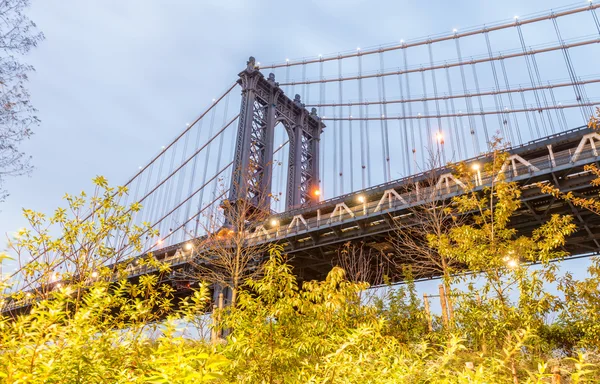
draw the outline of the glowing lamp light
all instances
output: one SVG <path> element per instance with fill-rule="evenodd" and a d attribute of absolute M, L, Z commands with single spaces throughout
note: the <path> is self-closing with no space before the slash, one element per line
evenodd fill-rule
<path fill-rule="evenodd" d="M 318 57 L 321 58 L 322 56 L 322 54 L 319 54 Z"/>
<path fill-rule="evenodd" d="M 453 31 L 453 33 L 457 33 L 457 29 L 455 28 L 451 31 Z"/>
<path fill-rule="evenodd" d="M 437 132 L 439 133 L 436 133 L 436 138 L 439 143 L 442 143 L 444 139 L 443 134 L 441 132 Z"/>
<path fill-rule="evenodd" d="M 472 165 L 472 169 L 475 171 L 479 171 L 480 169 L 480 165 L 479 163 L 475 163 Z"/>
<path fill-rule="evenodd" d="M 162 245 L 163 244 L 163 240 L 161 239 L 160 238 L 157 242 L 158 245 Z"/>
<path fill-rule="evenodd" d="M 191 250 L 192 250 L 193 246 L 191 243 L 187 243 L 186 245 L 185 243 L 184 249 L 188 251 Z"/>
<path fill-rule="evenodd" d="M 291 60 L 288 58 L 286 58 L 285 61 L 288 62 Z"/>
<path fill-rule="evenodd" d="M 514 18 L 516 20 L 520 19 L 519 18 L 519 16 L 515 15 Z"/>
<path fill-rule="evenodd" d="M 91 277 L 93 278 L 97 278 L 98 276 L 98 272 L 94 271 L 93 273 L 92 271 Z"/>
<path fill-rule="evenodd" d="M 313 192 L 315 196 L 319 196 L 321 195 L 321 191 L 319 189 L 315 189 L 317 190 L 313 190 L 315 191 Z"/>
<path fill-rule="evenodd" d="M 57 283 L 56 286 L 57 288 L 61 288 L 62 286 L 62 284 L 61 283 Z"/>
<path fill-rule="evenodd" d="M 357 198 L 357 199 L 360 203 L 364 203 L 366 200 L 364 195 L 359 195 Z"/>
<path fill-rule="evenodd" d="M 271 219 L 270 223 L 272 227 L 273 226 L 277 226 L 279 223 L 280 222 L 276 219 Z"/>
<path fill-rule="evenodd" d="M 401 38 L 400 43 L 403 44 L 404 42 L 403 38 L 402 40 Z"/>
<path fill-rule="evenodd" d="M 358 46 L 356 50 L 359 51 L 362 49 L 359 47 Z"/>
<path fill-rule="evenodd" d="M 507 263 L 507 266 L 510 268 L 516 268 L 518 266 L 518 262 L 514 259 L 510 259 Z"/>
<path fill-rule="evenodd" d="M 257 62 L 256 65 L 259 66 L 260 66 L 260 62 Z"/>

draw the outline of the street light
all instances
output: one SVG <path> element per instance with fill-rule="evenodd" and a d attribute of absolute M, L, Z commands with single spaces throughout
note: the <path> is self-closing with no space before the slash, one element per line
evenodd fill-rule
<path fill-rule="evenodd" d="M 439 144 L 443 144 L 444 142 L 444 138 L 442 132 L 437 132 L 436 134 L 436 138 Z"/>
<path fill-rule="evenodd" d="M 272 224 L 270 225 L 274 227 L 278 226 L 279 222 L 277 219 L 271 219 L 270 224 Z"/>
<path fill-rule="evenodd" d="M 192 250 L 193 246 L 191 243 L 186 243 L 184 247 L 184 249 L 188 251 Z"/>
<path fill-rule="evenodd" d="M 357 200 L 361 203 L 362 203 L 363 210 L 363 214 L 366 215 L 367 213 L 367 205 L 366 203 L 367 201 L 365 196 L 361 194 L 357 196 Z"/>
<path fill-rule="evenodd" d="M 438 146 L 438 153 L 442 152 L 441 153 L 443 163 L 447 163 L 446 162 L 444 147 L 444 136 L 442 132 L 443 131 L 438 131 L 435 136 Z M 440 145 L 441 147 L 441 152 L 440 149 Z"/>
<path fill-rule="evenodd" d="M 482 185 L 481 173 L 480 171 L 481 167 L 479 163 L 474 163 L 473 165 L 472 163 L 472 168 L 476 173 L 476 185 Z"/>

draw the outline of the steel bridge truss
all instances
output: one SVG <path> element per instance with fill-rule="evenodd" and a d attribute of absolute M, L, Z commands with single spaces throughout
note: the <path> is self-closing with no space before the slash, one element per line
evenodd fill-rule
<path fill-rule="evenodd" d="M 283 124 L 289 137 L 289 167 L 287 176 L 286 207 L 308 206 L 318 201 L 319 177 L 319 146 L 320 134 L 325 126 L 317 115 L 315 107 L 308 113 L 298 94 L 293 101 L 286 96 L 272 74 L 266 79 L 258 69 L 254 57 L 247 62 L 247 68 L 239 74 L 239 83 L 242 88 L 242 97 L 235 151 L 234 168 L 229 197 L 230 202 L 245 199 L 255 206 L 267 210 L 270 204 L 274 139 L 274 129 L 277 124 Z"/>

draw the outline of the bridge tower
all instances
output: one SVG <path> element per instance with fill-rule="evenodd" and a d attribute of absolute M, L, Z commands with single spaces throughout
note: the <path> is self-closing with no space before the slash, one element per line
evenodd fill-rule
<path fill-rule="evenodd" d="M 270 204 L 275 125 L 281 123 L 285 128 L 289 138 L 289 168 L 287 173 L 286 202 L 287 209 L 311 205 L 319 200 L 319 148 L 320 134 L 325 126 L 317 115 L 316 107 L 308 112 L 300 100 L 300 95 L 295 95 L 294 101 L 288 98 L 275 80 L 275 76 L 272 72 L 266 79 L 259 70 L 254 57 L 249 57 L 246 69 L 239 73 L 238 83 L 242 86 L 242 96 L 234 159 L 233 175 L 229 195 L 229 202 L 245 199 L 258 209 L 269 209 Z"/>

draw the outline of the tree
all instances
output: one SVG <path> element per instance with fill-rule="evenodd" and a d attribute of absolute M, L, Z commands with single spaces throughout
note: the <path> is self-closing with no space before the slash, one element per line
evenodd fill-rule
<path fill-rule="evenodd" d="M 451 288 L 452 276 L 464 265 L 455 258 L 449 258 L 445 253 L 440 253 L 432 239 L 441 238 L 448 235 L 455 228 L 465 223 L 466 216 L 459 214 L 453 208 L 455 204 L 454 199 L 442 197 L 444 190 L 436 188 L 443 164 L 442 155 L 439 151 L 430 153 L 429 170 L 425 172 L 425 178 L 419 181 L 419 197 L 422 201 L 422 204 L 410 207 L 408 216 L 401 221 L 394 221 L 394 230 L 388 240 L 395 250 L 390 260 L 396 267 L 397 273 L 404 278 L 405 271 L 409 268 L 411 277 L 420 278 L 428 278 L 441 276 L 446 296 L 440 299 L 447 302 L 448 313 L 451 321 L 453 314 L 453 308 Z"/>
<path fill-rule="evenodd" d="M 147 232 L 156 235 L 149 226 L 132 226 L 132 219 L 142 207 L 137 203 L 125 207 L 118 203 L 127 193 L 126 187 L 110 188 L 104 178 L 94 178 L 96 189 L 89 199 L 85 193 L 76 196 L 66 195 L 67 208 L 59 208 L 50 216 L 25 209 L 30 228 L 22 229 L 10 244 L 11 253 L 21 260 L 19 274 L 25 282 L 26 290 L 0 295 L 0 309 L 5 309 L 4 302 L 29 304 L 31 309 L 16 316 L 9 312 L 0 312 L 0 383 L 190 383 L 214 381 L 220 377 L 220 370 L 228 361 L 220 355 L 213 353 L 206 343 L 184 337 L 178 328 L 183 320 L 188 320 L 202 313 L 208 302 L 208 286 L 204 284 L 176 306 L 172 286 L 161 281 L 170 273 L 169 265 L 158 262 L 149 254 L 140 263 L 152 266 L 156 272 L 144 275 L 137 280 L 131 279 L 121 262 L 127 257 L 138 255 L 142 249 L 142 239 Z M 7 283 L 0 281 L 0 290 L 4 291 Z M 0 254 L 0 261 L 8 256 Z"/>
<path fill-rule="evenodd" d="M 240 198 L 234 201 L 224 200 L 221 205 L 221 213 L 210 212 L 207 216 L 206 224 L 201 224 L 206 235 L 190 242 L 188 246 L 194 254 L 190 270 L 186 274 L 196 280 L 209 282 L 222 289 L 227 287 L 231 293 L 231 304 L 235 305 L 239 291 L 248 279 L 258 277 L 262 270 L 262 265 L 268 254 L 270 247 L 268 240 L 260 231 L 256 231 L 256 225 L 268 226 L 273 224 L 267 222 L 271 215 L 267 202 L 271 196 L 261 195 L 258 200 L 252 201 L 244 198 Z"/>
<path fill-rule="evenodd" d="M 389 276 L 389 266 L 387 261 L 382 252 L 366 245 L 364 242 L 346 242 L 339 248 L 335 264 L 345 270 L 348 280 L 356 283 L 367 282 L 372 285 L 382 285 Z"/>
<path fill-rule="evenodd" d="M 481 191 L 468 187 L 462 195 L 454 198 L 456 214 L 462 215 L 469 214 L 470 221 L 454 228 L 442 237 L 430 236 L 430 242 L 440 253 L 463 264 L 467 270 L 476 273 L 470 277 L 464 276 L 464 280 L 471 279 L 466 297 L 461 299 L 457 322 L 464 327 L 472 341 L 480 345 L 497 345 L 507 339 L 514 339 L 519 332 L 534 334 L 543 326 L 546 315 L 558 308 L 558 299 L 544 290 L 543 281 L 553 282 L 556 278 L 556 265 L 550 262 L 564 258 L 567 254 L 562 249 L 567 237 L 575 231 L 576 227 L 569 216 L 553 215 L 529 236 L 520 235 L 509 225 L 511 217 L 521 206 L 521 191 L 517 183 L 506 181 L 502 168 L 508 155 L 500 150 L 494 150 L 489 157 L 491 161 L 485 164 L 482 177 L 486 186 Z M 473 176 L 466 164 L 459 164 L 457 176 L 466 181 Z M 476 290 L 473 284 L 478 277 L 484 277 L 481 290 Z M 511 293 L 516 291 L 519 295 L 517 303 L 511 302 Z M 539 263 L 539 270 L 532 272 L 529 263 Z M 515 369 L 513 357 L 510 357 L 511 369 Z M 475 294 L 481 295 L 480 300 L 476 299 Z"/>
<path fill-rule="evenodd" d="M 39 123 L 39 119 L 35 114 L 36 110 L 31 103 L 29 93 L 25 86 L 28 80 L 28 74 L 34 70 L 32 66 L 22 62 L 20 57 L 26 54 L 40 42 L 44 39 L 44 35 L 38 31 L 36 26 L 25 14 L 25 10 L 30 4 L 30 0 L 0 0 L 0 48 L 3 53 L 0 57 L 0 202 L 6 198 L 7 192 L 2 189 L 5 177 L 22 175 L 31 171 L 30 159 L 24 153 L 19 150 L 19 144 L 32 135 L 31 126 Z"/>

